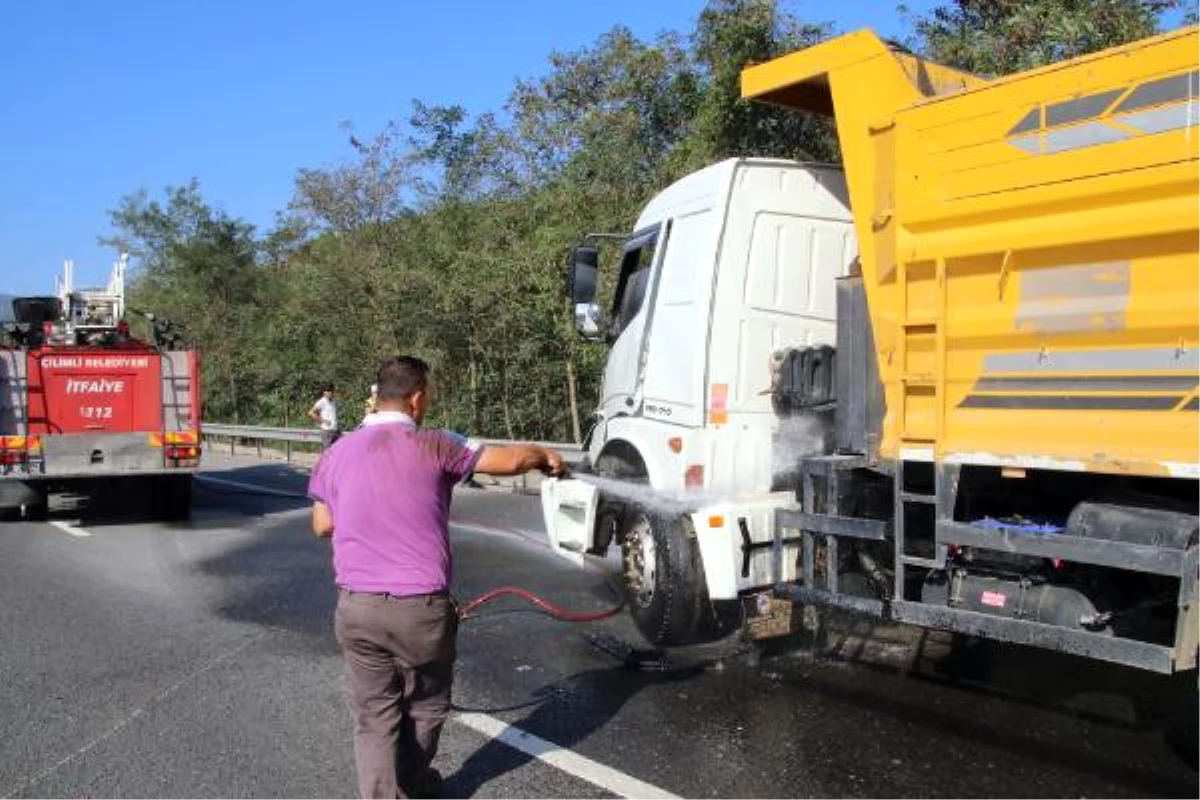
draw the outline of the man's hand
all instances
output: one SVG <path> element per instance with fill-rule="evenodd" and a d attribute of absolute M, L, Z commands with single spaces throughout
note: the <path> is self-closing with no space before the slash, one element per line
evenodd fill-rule
<path fill-rule="evenodd" d="M 318 501 L 314 501 L 312 512 L 312 528 L 314 535 L 320 538 L 327 538 L 332 536 L 334 529 L 334 523 L 332 515 L 328 507 L 325 503 Z"/>
<path fill-rule="evenodd" d="M 544 475 L 556 477 L 563 475 L 566 471 L 566 465 L 560 453 L 552 449 L 547 448 L 543 448 L 545 461 L 540 468 Z"/>

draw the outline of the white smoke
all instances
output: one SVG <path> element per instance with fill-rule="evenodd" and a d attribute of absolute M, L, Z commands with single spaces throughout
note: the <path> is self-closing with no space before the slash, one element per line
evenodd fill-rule
<path fill-rule="evenodd" d="M 661 516 L 675 516 L 691 512 L 700 507 L 723 502 L 729 499 L 726 495 L 711 492 L 689 491 L 672 491 L 655 489 L 647 483 L 598 476 L 590 473 L 578 473 L 571 476 L 594 486 L 605 496 L 634 504 Z"/>

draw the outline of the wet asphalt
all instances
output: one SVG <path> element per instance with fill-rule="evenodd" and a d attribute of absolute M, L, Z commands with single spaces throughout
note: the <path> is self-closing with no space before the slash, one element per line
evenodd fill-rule
<path fill-rule="evenodd" d="M 460 630 L 454 716 L 446 726 L 437 765 L 446 777 L 447 797 L 616 797 L 613 781 L 554 766 L 480 733 L 460 715 L 483 714 L 667 793 L 689 797 L 1197 797 L 1197 775 L 1173 753 L 1160 731 L 1162 719 L 1195 695 L 1195 679 L 1183 687 L 1143 673 L 1025 649 L 955 643 L 947 637 L 848 619 L 830 620 L 822 642 L 787 640 L 754 647 L 736 639 L 670 652 L 656 670 L 633 668 L 621 655 L 642 645 L 625 614 L 588 625 L 566 625 L 508 597 L 484 608 Z M 354 794 L 350 728 L 331 628 L 334 597 L 327 545 L 308 534 L 303 471 L 282 464 L 216 457 L 207 462 L 217 482 L 200 483 L 192 522 L 168 525 L 62 500 L 52 516 L 85 536 L 45 523 L 0 522 L 0 797 L 346 797 Z M 458 490 L 454 504 L 455 593 L 461 603 L 499 586 L 518 585 L 571 610 L 600 610 L 615 603 L 604 569 L 583 570 L 550 553 L 543 542 L 538 498 L 497 487 Z M 279 491 L 266 495 L 228 482 Z"/>

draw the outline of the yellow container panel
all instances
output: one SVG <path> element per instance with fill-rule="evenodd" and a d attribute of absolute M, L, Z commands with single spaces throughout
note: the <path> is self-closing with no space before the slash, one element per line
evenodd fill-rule
<path fill-rule="evenodd" d="M 832 110 L 837 118 L 887 405 L 881 456 L 895 458 L 906 448 L 924 447 L 940 460 L 1153 475 L 1200 475 L 1200 430 L 1197 397 L 1200 369 L 1200 226 L 1197 221 L 1200 154 L 1197 28 L 1192 28 L 989 83 L 945 71 L 934 87 L 913 79 L 912 58 L 892 53 L 870 33 L 861 32 L 745 70 L 744 95 L 816 112 Z"/>

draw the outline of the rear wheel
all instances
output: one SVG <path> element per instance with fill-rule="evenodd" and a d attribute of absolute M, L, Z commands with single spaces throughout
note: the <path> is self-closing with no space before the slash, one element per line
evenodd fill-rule
<path fill-rule="evenodd" d="M 44 482 L 34 481 L 6 480 L 0 483 L 0 518 L 33 521 L 46 519 L 48 510 L 48 493 Z"/>

